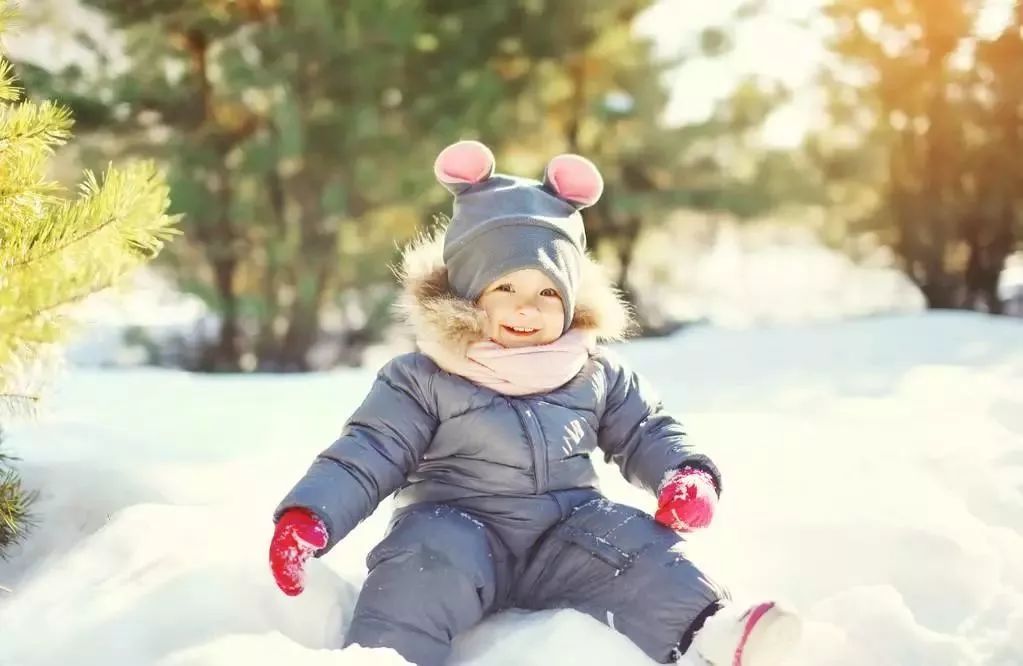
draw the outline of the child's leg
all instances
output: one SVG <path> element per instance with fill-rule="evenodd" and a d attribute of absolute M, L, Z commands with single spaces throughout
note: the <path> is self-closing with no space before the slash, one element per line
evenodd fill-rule
<path fill-rule="evenodd" d="M 727 591 L 713 581 L 683 554 L 684 541 L 670 530 L 657 523 L 648 515 L 634 508 L 601 499 L 584 504 L 548 534 L 539 544 L 535 555 L 516 585 L 515 600 L 521 606 L 535 609 L 572 608 L 588 614 L 627 636 L 654 660 L 667 664 L 686 650 L 703 622 L 729 598 Z"/>
<path fill-rule="evenodd" d="M 493 606 L 497 593 L 499 569 L 504 559 L 495 555 L 485 527 L 460 511 L 445 505 L 432 504 L 413 507 L 399 517 L 384 540 L 370 552 L 366 562 L 370 571 L 358 599 L 344 644 L 393 648 L 407 660 L 419 666 L 438 666 L 444 663 L 454 636 L 478 623 Z"/>

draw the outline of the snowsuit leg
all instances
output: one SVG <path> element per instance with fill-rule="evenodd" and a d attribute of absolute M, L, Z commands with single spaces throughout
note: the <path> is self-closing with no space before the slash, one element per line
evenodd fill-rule
<path fill-rule="evenodd" d="M 422 504 L 405 510 L 396 516 L 385 539 L 370 552 L 367 558 L 369 573 L 360 593 L 344 645 L 357 644 L 367 647 L 393 648 L 407 660 L 419 666 L 441 666 L 449 655 L 453 637 L 478 623 L 494 605 L 498 590 L 498 570 L 507 560 L 495 552 L 496 545 L 488 534 L 488 529 L 463 512 L 444 504 Z"/>
<path fill-rule="evenodd" d="M 516 586 L 514 597 L 518 606 L 533 609 L 571 608 L 588 614 L 628 637 L 655 661 L 669 663 L 688 647 L 693 634 L 718 607 L 718 602 L 729 598 L 728 591 L 714 582 L 684 555 L 684 540 L 640 510 L 601 498 L 586 502 L 544 536 Z"/>

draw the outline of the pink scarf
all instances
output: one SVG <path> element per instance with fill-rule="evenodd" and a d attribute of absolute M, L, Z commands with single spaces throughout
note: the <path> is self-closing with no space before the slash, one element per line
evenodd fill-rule
<path fill-rule="evenodd" d="M 572 329 L 550 344 L 513 348 L 506 348 L 492 341 L 471 343 L 463 356 L 441 343 L 431 340 L 417 340 L 420 350 L 445 370 L 502 394 L 518 396 L 547 392 L 563 385 L 576 376 L 583 367 L 595 345 L 595 337 L 592 333 Z"/>

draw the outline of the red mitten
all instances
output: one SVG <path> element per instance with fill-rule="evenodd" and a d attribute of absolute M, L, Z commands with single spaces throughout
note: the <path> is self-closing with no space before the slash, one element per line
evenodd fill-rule
<path fill-rule="evenodd" d="M 654 519 L 676 532 L 686 532 L 705 527 L 711 522 L 717 501 L 717 494 L 713 478 L 707 471 L 686 467 L 674 473 L 663 485 L 658 495 L 658 508 Z"/>
<path fill-rule="evenodd" d="M 270 566 L 278 587 L 287 595 L 292 596 L 302 593 L 305 574 L 304 567 L 307 560 L 317 551 L 325 547 L 328 541 L 328 534 L 326 528 L 320 519 L 305 509 L 293 508 L 283 513 L 279 519 L 270 545 L 269 554 Z"/>

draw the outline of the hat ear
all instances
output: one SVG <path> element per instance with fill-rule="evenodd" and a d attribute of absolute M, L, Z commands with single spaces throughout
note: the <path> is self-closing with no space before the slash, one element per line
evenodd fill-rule
<path fill-rule="evenodd" d="M 494 173 L 495 163 L 494 155 L 488 147 L 478 141 L 464 140 L 450 145 L 440 152 L 434 163 L 434 173 L 438 181 L 453 194 L 460 194 L 473 184 L 481 182 L 491 177 Z"/>
<path fill-rule="evenodd" d="M 599 200 L 603 190 L 603 180 L 597 168 L 590 160 L 576 154 L 563 154 L 555 157 L 549 162 L 544 175 L 544 184 L 559 197 L 573 204 L 578 209 L 591 206 Z"/>

